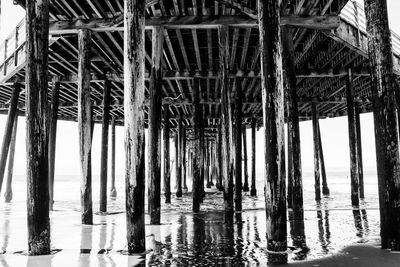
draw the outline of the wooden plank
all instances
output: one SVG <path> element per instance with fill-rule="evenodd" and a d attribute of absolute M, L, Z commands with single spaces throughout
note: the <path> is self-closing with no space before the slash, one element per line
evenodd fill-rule
<path fill-rule="evenodd" d="M 58 81 L 54 80 L 52 91 L 52 95 L 49 120 L 50 120 L 49 137 L 49 192 L 50 210 L 53 210 L 54 198 L 54 185 L 55 163 L 56 146 L 57 126 L 58 117 L 59 97 L 59 93 L 60 85 Z"/>
<path fill-rule="evenodd" d="M 5 128 L 2 144 L 1 150 L 0 161 L 0 192 L 2 185 L 8 156 L 9 152 L 10 144 L 11 139 L 13 130 L 13 126 L 15 119 L 16 114 L 17 116 L 18 101 L 21 89 L 20 90 L 20 85 L 16 83 L 12 91 L 10 102 L 8 109 L 8 113 Z"/>
<path fill-rule="evenodd" d="M 287 263 L 287 226 L 281 222 L 286 222 L 286 186 L 285 182 L 286 178 L 285 172 L 284 113 L 284 100 L 283 79 L 281 45 L 280 26 L 280 9 L 277 1 L 269 0 L 268 1 L 258 0 L 259 30 L 260 34 L 261 66 L 262 72 L 261 83 L 261 87 L 263 98 L 263 124 L 265 128 L 264 141 L 265 139 L 265 197 L 267 240 L 268 240 L 267 249 L 273 252 L 268 254 L 268 264 L 282 264 Z"/>
<path fill-rule="evenodd" d="M 102 126 L 101 149 L 100 175 L 100 190 L 99 211 L 102 212 L 107 212 L 107 197 L 108 163 L 108 145 L 110 113 L 111 82 L 108 80 L 104 80 L 103 101 L 103 107 Z"/>
<path fill-rule="evenodd" d="M 81 216 L 82 224 L 93 224 L 92 195 L 92 179 L 91 160 L 92 132 L 91 127 L 92 121 L 90 93 L 90 58 L 91 32 L 88 30 L 80 30 L 78 35 L 79 53 L 78 80 L 78 122 L 79 142 L 81 177 Z"/>
<path fill-rule="evenodd" d="M 124 38 L 124 72 L 125 76 L 124 85 L 125 153 L 125 160 L 126 174 L 125 178 L 126 188 L 127 237 L 127 243 L 128 253 L 141 253 L 145 251 L 145 232 L 144 209 L 145 177 L 145 159 L 144 122 L 144 98 L 145 94 L 144 75 L 145 68 L 144 64 L 145 26 L 145 10 L 144 1 L 134 0 L 124 0 Z"/>
<path fill-rule="evenodd" d="M 202 15 L 200 16 L 170 16 L 154 17 L 146 19 L 146 29 L 150 29 L 155 26 L 162 26 L 166 29 L 175 29 L 180 30 L 185 29 L 189 30 L 196 29 L 217 29 L 221 26 L 244 28 L 258 28 L 257 20 L 242 16 L 236 15 L 232 16 L 226 15 L 214 15 L 210 16 Z M 125 29 L 120 25 L 123 20 L 123 15 L 110 19 L 88 19 L 66 20 L 50 21 L 50 34 L 55 35 L 76 34 L 79 29 L 90 29 L 95 32 L 122 31 Z M 312 29 L 328 30 L 337 28 L 340 24 L 340 17 L 335 15 L 311 16 L 306 16 L 288 15 L 281 18 L 281 25 L 287 25 Z"/>
<path fill-rule="evenodd" d="M 162 95 L 161 91 L 162 87 L 162 67 L 163 35 L 163 28 L 157 27 L 152 29 L 152 58 L 151 77 L 149 85 L 149 99 L 150 97 L 149 106 L 149 115 L 148 134 L 149 138 L 148 149 L 148 179 L 149 183 L 148 194 L 148 210 L 150 217 L 150 224 L 161 224 L 161 127 Z"/>
<path fill-rule="evenodd" d="M 13 173 L 14 159 L 15 152 L 16 138 L 18 122 L 18 114 L 16 114 L 14 119 L 12 135 L 11 136 L 9 154 L 8 160 L 7 171 L 6 189 L 4 195 L 5 199 L 5 203 L 10 203 L 13 197 L 12 184 Z"/>
<path fill-rule="evenodd" d="M 50 240 L 49 200 L 48 159 L 48 129 L 47 114 L 48 104 L 47 100 L 48 80 L 49 22 L 49 0 L 42 1 L 26 1 L 26 73 L 25 77 L 26 83 L 26 141 L 27 163 L 27 214 L 28 236 L 28 255 L 32 256 L 37 255 L 46 255 L 51 253 Z"/>

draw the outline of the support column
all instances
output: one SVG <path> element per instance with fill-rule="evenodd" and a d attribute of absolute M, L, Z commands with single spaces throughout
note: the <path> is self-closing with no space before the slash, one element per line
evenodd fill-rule
<path fill-rule="evenodd" d="M 248 192 L 249 190 L 249 182 L 248 165 L 247 146 L 247 141 L 246 130 L 247 132 L 246 126 L 243 126 L 243 147 L 244 166 L 244 181 L 243 190 L 244 192 Z"/>
<path fill-rule="evenodd" d="M 222 136 L 222 129 L 221 124 L 220 122 L 218 129 L 217 149 L 217 153 L 216 158 L 217 156 L 218 175 L 217 177 L 218 181 L 218 187 L 219 191 L 223 191 L 224 189 L 223 180 L 224 182 L 223 173 L 223 169 L 222 150 L 222 141 L 223 143 Z"/>
<path fill-rule="evenodd" d="M 231 104 L 229 76 L 229 64 L 230 60 L 229 53 L 229 29 L 225 26 L 219 26 L 219 48 L 221 84 L 221 99 L 222 131 L 222 135 L 223 167 L 223 175 L 225 180 L 224 185 L 224 202 L 225 212 L 233 213 L 234 208 L 233 195 L 234 163 L 234 159 L 233 128 L 232 122 L 233 120 L 232 104 Z"/>
<path fill-rule="evenodd" d="M 111 124 L 111 177 L 110 196 L 111 198 L 115 198 L 117 197 L 117 193 L 115 185 L 115 158 L 116 148 L 115 143 L 116 139 L 115 126 L 115 119 L 116 118 L 112 117 Z"/>
<path fill-rule="evenodd" d="M 108 143 L 110 112 L 110 96 L 111 84 L 109 80 L 104 80 L 103 101 L 103 107 L 102 130 L 101 149 L 100 184 L 100 191 L 99 212 L 107 212 L 107 185 L 108 163 Z"/>
<path fill-rule="evenodd" d="M 322 185 L 322 194 L 325 196 L 329 196 L 330 192 L 327 182 L 326 172 L 324 160 L 324 156 L 322 142 L 320 127 L 319 121 L 317 125 L 318 127 L 318 132 L 319 150 L 319 154 L 321 171 Z"/>
<path fill-rule="evenodd" d="M 135 0 L 124 0 L 124 105 L 125 137 L 125 155 L 126 159 L 125 163 L 126 197 L 127 235 L 127 243 L 128 253 L 141 253 L 145 251 L 145 216 L 144 212 L 145 176 L 145 150 L 144 117 L 145 81 L 144 77 L 145 69 L 144 57 L 145 43 L 145 1 Z"/>
<path fill-rule="evenodd" d="M 235 106 L 235 132 L 236 130 L 235 137 L 235 192 L 235 211 L 242 211 L 242 140 L 242 93 L 241 82 L 236 78 L 236 83 Z"/>
<path fill-rule="evenodd" d="M 288 257 L 286 252 L 287 248 L 286 203 L 285 167 L 284 107 L 284 100 L 283 79 L 281 45 L 280 26 L 280 10 L 278 1 L 268 0 L 269 1 L 258 0 L 258 11 L 260 38 L 261 64 L 261 84 L 263 99 L 263 116 L 265 131 L 264 137 L 265 143 L 265 196 L 267 233 L 267 249 L 273 252 L 280 252 L 276 254 L 269 253 L 268 258 L 268 264 L 283 264 L 287 262 Z"/>
<path fill-rule="evenodd" d="M 201 131 L 200 140 L 201 140 L 200 151 L 201 159 L 200 164 L 201 168 L 200 173 L 201 171 L 200 182 L 201 202 L 202 204 L 205 197 L 205 187 L 204 183 L 205 179 L 205 149 L 204 145 L 205 141 L 204 134 L 204 128 L 202 123 L 200 130 Z M 203 121 L 202 122 L 203 124 Z"/>
<path fill-rule="evenodd" d="M 149 183 L 148 194 L 148 210 L 150 217 L 150 224 L 160 224 L 161 220 L 161 133 L 162 99 L 162 70 L 161 66 L 162 62 L 163 38 L 163 28 L 157 27 L 152 28 L 152 63 L 149 87 L 150 102 L 149 109 L 149 127 L 148 131 L 149 135 L 148 150 L 148 179 Z"/>
<path fill-rule="evenodd" d="M 200 99 L 199 84 L 199 80 L 195 77 L 193 88 L 193 129 L 194 133 L 193 146 L 193 151 L 194 155 L 192 163 L 193 165 L 193 170 L 192 174 L 193 178 L 192 188 L 193 196 L 193 212 L 197 213 L 200 211 L 201 193 L 200 183 L 201 181 L 201 120 L 201 112 Z"/>
<path fill-rule="evenodd" d="M 357 163 L 358 167 L 359 183 L 359 195 L 360 199 L 364 199 L 364 181 L 363 168 L 362 149 L 361 127 L 360 122 L 360 108 L 356 106 L 356 125 L 357 145 Z"/>
<path fill-rule="evenodd" d="M 210 144 L 209 140 L 206 139 L 204 146 L 204 170 L 205 174 L 206 186 L 207 188 L 211 188 L 210 179 L 210 172 L 209 167 L 210 159 L 209 161 L 210 151 Z"/>
<path fill-rule="evenodd" d="M 56 143 L 57 129 L 58 112 L 59 100 L 59 82 L 55 80 L 53 82 L 52 96 L 52 100 L 50 110 L 50 117 L 49 140 L 49 192 L 50 210 L 53 210 L 54 198 L 54 184 L 55 162 Z"/>
<path fill-rule="evenodd" d="M 257 195 L 256 184 L 256 163 L 255 159 L 256 151 L 255 141 L 256 137 L 256 120 L 254 117 L 251 122 L 251 167 L 251 187 L 250 194 L 251 196 L 255 196 Z"/>
<path fill-rule="evenodd" d="M 315 183 L 314 188 L 315 186 L 315 200 L 319 201 L 320 199 L 321 201 L 321 192 L 320 171 L 320 165 L 319 148 L 318 127 L 318 114 L 317 107 L 315 102 L 311 102 L 312 118 L 313 131 L 314 153 L 314 173 Z"/>
<path fill-rule="evenodd" d="M 28 252 L 29 256 L 50 254 L 50 231 L 49 208 L 48 145 L 48 125 L 47 116 L 48 104 L 47 100 L 48 86 L 48 60 L 49 38 L 49 0 L 41 1 L 26 1 L 26 73 L 25 77 L 26 81 L 26 142 L 27 162 L 27 214 L 28 236 Z"/>
<path fill-rule="evenodd" d="M 210 185 L 213 186 L 215 185 L 213 180 L 216 175 L 216 167 L 215 148 L 215 141 L 212 141 L 210 144 L 210 164 L 211 168 L 210 181 Z"/>
<path fill-rule="evenodd" d="M 10 147 L 8 160 L 7 177 L 6 188 L 4 196 L 5 196 L 5 202 L 7 203 L 11 202 L 13 196 L 12 187 L 13 170 L 14 162 L 15 149 L 18 120 L 18 114 L 16 114 L 14 120 L 12 134 L 10 143 Z"/>
<path fill-rule="evenodd" d="M 348 72 L 346 89 L 347 103 L 348 122 L 349 140 L 350 164 L 351 186 L 351 201 L 353 206 L 359 206 L 358 178 L 357 150 L 356 122 L 356 116 L 354 100 L 353 78 L 351 69 L 349 69 Z"/>
<path fill-rule="evenodd" d="M 85 29 L 78 32 L 79 54 L 78 87 L 78 121 L 79 143 L 81 170 L 81 208 L 82 224 L 93 224 L 92 196 L 91 150 L 92 142 L 92 118 L 90 94 L 91 90 L 90 83 L 90 54 L 91 38 L 92 34 L 91 31 Z"/>
<path fill-rule="evenodd" d="M 300 245 L 305 242 L 304 221 L 303 194 L 302 174 L 301 155 L 299 117 L 298 104 L 299 98 L 297 92 L 297 86 L 296 71 L 294 56 L 293 33 L 293 29 L 285 25 L 282 29 L 283 64 L 285 71 L 285 77 L 287 89 L 287 93 L 288 131 L 288 158 L 290 163 L 288 171 L 292 180 L 291 188 L 290 199 L 288 197 L 288 204 L 291 204 L 293 212 L 293 217 L 294 221 L 293 226 L 293 233 L 292 237 L 295 243 Z"/>
<path fill-rule="evenodd" d="M 177 188 L 176 195 L 178 197 L 182 197 L 182 160 L 181 147 L 181 143 L 180 141 L 182 136 L 183 128 L 182 121 L 182 117 L 181 115 L 178 121 L 178 130 L 175 141 L 176 147 L 176 184 Z"/>
<path fill-rule="evenodd" d="M 170 116 L 169 105 L 164 105 L 164 129 L 163 133 L 164 151 L 164 185 L 165 203 L 171 203 L 171 187 L 170 183 L 171 179 L 170 160 L 170 125 L 169 118 Z"/>
<path fill-rule="evenodd" d="M 17 108 L 20 91 L 20 85 L 16 83 L 15 82 L 14 87 L 12 93 L 8 110 L 8 114 L 6 122 L 5 130 L 1 149 L 0 162 L 0 191 L 1 191 L 6 165 L 9 152 L 11 136 L 12 136 L 13 126 L 17 112 Z"/>
<path fill-rule="evenodd" d="M 182 164 L 182 176 L 183 180 L 182 191 L 183 193 L 187 193 L 188 192 L 187 183 L 187 169 L 186 150 L 186 127 L 183 127 L 181 143 Z"/>

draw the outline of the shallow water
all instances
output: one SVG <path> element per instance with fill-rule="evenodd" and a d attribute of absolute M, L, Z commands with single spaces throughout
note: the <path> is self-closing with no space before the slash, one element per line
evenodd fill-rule
<path fill-rule="evenodd" d="M 232 220 L 227 220 L 224 215 L 222 194 L 213 189 L 208 192 L 199 214 L 192 214 L 191 209 L 191 195 L 187 194 L 182 198 L 172 198 L 172 204 L 162 204 L 162 224 L 158 226 L 148 225 L 149 219 L 146 214 L 146 245 L 149 252 L 144 256 L 127 256 L 120 254 L 126 247 L 125 235 L 126 231 L 122 182 L 117 184 L 118 198 L 108 202 L 109 215 L 94 215 L 94 226 L 80 225 L 79 178 L 66 176 L 56 178 L 56 188 L 55 211 L 51 213 L 51 222 L 52 248 L 62 250 L 52 256 L 40 257 L 27 257 L 19 253 L 27 249 L 26 209 L 25 197 L 26 193 L 26 185 L 23 177 L 17 177 L 14 186 L 18 191 L 14 192 L 14 200 L 11 204 L 0 203 L 0 248 L 4 253 L 0 258 L 0 266 L 132 266 L 139 264 L 150 266 L 164 265 L 181 266 L 195 265 L 250 266 L 267 263 L 264 200 L 262 193 L 262 182 L 258 186 L 258 197 L 250 197 L 246 192 L 243 199 L 244 212 L 235 214 Z M 320 203 L 314 202 L 313 182 L 310 178 L 304 180 L 305 210 L 305 244 L 300 247 L 294 246 L 291 237 L 291 223 L 288 219 L 288 229 L 289 261 L 294 262 L 317 259 L 339 254 L 346 246 L 357 243 L 379 244 L 379 215 L 377 197 L 377 187 L 373 177 L 366 177 L 366 198 L 361 204 L 361 209 L 353 209 L 350 205 L 350 188 L 348 179 L 339 175 L 330 177 L 331 197 L 323 198 Z M 98 210 L 98 185 L 95 180 L 93 187 L 94 211 Z"/>

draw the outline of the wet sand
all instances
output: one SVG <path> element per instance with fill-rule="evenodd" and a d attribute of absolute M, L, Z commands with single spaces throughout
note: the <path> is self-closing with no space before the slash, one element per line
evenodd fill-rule
<path fill-rule="evenodd" d="M 149 219 L 146 214 L 147 254 L 132 256 L 124 255 L 126 227 L 124 209 L 124 196 L 120 195 L 114 200 L 108 201 L 109 215 L 95 214 L 94 219 L 94 226 L 80 225 L 79 196 L 79 183 L 67 183 L 59 182 L 57 191 L 72 192 L 61 194 L 55 203 L 55 211 L 51 212 L 51 227 L 52 248 L 57 252 L 52 256 L 30 257 L 23 255 L 27 248 L 26 207 L 23 190 L 17 193 L 13 202 L 9 204 L 0 203 L 0 248 L 4 254 L 0 255 L 0 266 L 162 266 L 166 265 L 179 266 L 265 266 L 267 262 L 264 201 L 263 196 L 251 197 L 245 194 L 243 201 L 244 212 L 235 214 L 232 221 L 226 219 L 222 210 L 222 194 L 214 189 L 209 191 L 202 207 L 202 212 L 194 215 L 191 211 L 191 195 L 187 194 L 182 198 L 172 198 L 172 204 L 162 206 L 162 224 L 158 226 L 149 225 Z M 295 246 L 291 237 L 291 220 L 288 221 L 289 264 L 295 266 L 399 266 L 400 255 L 379 249 L 379 213 L 373 190 L 367 192 L 368 201 L 362 202 L 361 209 L 354 210 L 345 203 L 350 203 L 347 192 L 341 189 L 345 185 L 337 184 L 331 188 L 331 197 L 325 198 L 319 203 L 313 201 L 311 187 L 305 185 L 305 243 L 300 246 Z M 96 193 L 94 199 L 94 210 L 98 210 Z M 122 184 L 117 192 L 123 192 Z"/>

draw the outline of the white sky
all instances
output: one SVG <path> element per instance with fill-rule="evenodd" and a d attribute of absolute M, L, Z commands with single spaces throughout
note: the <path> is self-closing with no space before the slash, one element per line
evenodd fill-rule
<path fill-rule="evenodd" d="M 349 148 L 347 118 L 342 116 L 341 118 L 321 120 L 320 123 L 325 160 L 325 164 L 328 172 L 335 170 L 349 170 Z M 56 174 L 79 174 L 78 143 L 77 123 L 67 122 L 59 121 L 58 126 L 56 161 Z M 374 133 L 372 114 L 361 115 L 364 169 L 368 170 L 375 171 L 376 167 Z M 11 0 L 2 0 L 2 6 L 0 39 L 4 39 L 4 36 L 9 34 L 15 26 L 24 16 L 24 11 L 19 7 L 14 7 Z M 303 122 L 301 126 L 302 159 L 303 167 L 303 171 L 312 171 L 313 167 L 312 122 Z M 26 161 L 25 152 L 25 122 L 24 118 L 19 118 L 16 152 L 16 160 L 14 169 L 16 174 L 25 174 Z M 124 171 L 124 162 L 123 131 L 123 127 L 117 127 L 117 148 L 116 161 L 117 175 L 122 175 Z M 400 9 L 400 1 L 392 0 L 388 0 L 389 19 L 391 27 L 395 32 L 400 33 L 400 18 L 397 16 Z M 96 125 L 93 142 L 93 170 L 94 174 L 99 172 L 100 155 L 101 129 L 100 125 Z M 263 160 L 263 145 L 257 145 L 257 166 L 258 172 L 262 172 Z M 4 129 L 6 116 L 0 115 L 0 129 Z M 257 131 L 257 144 L 262 144 L 262 131 Z M 0 140 L 2 140 L 3 131 L 0 131 Z M 250 143 L 248 143 L 248 149 L 250 149 Z"/>

